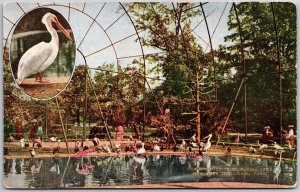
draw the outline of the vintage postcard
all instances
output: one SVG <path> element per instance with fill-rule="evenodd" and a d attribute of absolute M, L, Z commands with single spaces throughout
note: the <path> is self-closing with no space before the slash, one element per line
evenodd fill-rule
<path fill-rule="evenodd" d="M 43 1 L 30 3 L 14 2 L 3 4 L 3 40 L 4 134 L 3 187 L 13 189 L 125 188 L 286 188 L 295 188 L 297 184 L 296 67 L 296 4 L 289 2 L 206 2 L 202 1 L 136 2 L 114 2 L 104 1 L 59 3 Z"/>

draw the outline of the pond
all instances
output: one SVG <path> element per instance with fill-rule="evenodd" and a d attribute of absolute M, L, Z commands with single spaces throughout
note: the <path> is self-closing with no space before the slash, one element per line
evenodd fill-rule
<path fill-rule="evenodd" d="M 145 157 L 126 156 L 118 157 L 103 157 L 105 156 L 79 158 L 73 157 L 67 158 L 44 158 L 4 159 L 4 179 L 5 187 L 12 188 L 55 188 L 92 187 L 125 185 L 138 184 L 178 182 L 241 182 L 271 184 L 277 184 L 294 185 L 296 181 L 296 162 L 288 161 L 281 161 L 275 160 L 246 157 L 205 156 L 201 159 L 195 160 L 185 156 L 163 155 L 153 155 Z"/>

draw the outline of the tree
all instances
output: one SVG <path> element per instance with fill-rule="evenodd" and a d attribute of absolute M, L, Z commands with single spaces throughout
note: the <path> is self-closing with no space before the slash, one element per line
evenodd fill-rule
<path fill-rule="evenodd" d="M 273 17 L 270 3 L 243 2 L 236 5 L 240 21 L 245 51 L 247 84 L 248 88 L 247 97 L 248 102 L 249 126 L 251 131 L 259 131 L 263 124 L 269 124 L 278 131 L 279 129 L 279 71 L 276 55 L 277 51 Z M 290 121 L 283 124 L 296 123 L 295 107 L 296 83 L 295 63 L 296 53 L 296 8 L 294 4 L 290 3 L 273 3 L 279 37 L 280 52 L 283 74 L 283 109 L 284 119 Z M 228 71 L 233 67 L 237 68 L 238 74 L 234 77 L 238 79 L 243 77 L 243 67 L 242 63 L 238 25 L 233 7 L 229 13 L 228 28 L 233 32 L 225 38 L 226 42 L 230 42 L 231 45 L 226 44 L 220 47 L 217 53 L 222 69 Z M 228 97 L 228 91 L 237 92 L 229 87 L 239 87 L 239 80 L 235 81 L 223 81 L 220 87 L 219 95 L 222 95 L 220 102 L 228 106 L 228 101 L 232 101 L 234 97 Z M 237 104 L 234 116 L 238 130 L 243 130 L 242 128 L 244 119 L 243 114 L 243 95 L 242 93 Z"/>

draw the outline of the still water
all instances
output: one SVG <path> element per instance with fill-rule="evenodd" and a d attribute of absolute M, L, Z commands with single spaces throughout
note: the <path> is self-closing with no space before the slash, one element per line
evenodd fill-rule
<path fill-rule="evenodd" d="M 62 33 L 58 32 L 59 38 L 59 51 L 57 56 L 55 60 L 50 67 L 43 72 L 43 76 L 48 77 L 68 77 L 72 74 L 75 62 L 75 44 L 67 39 Z M 47 31 L 32 31 L 30 32 L 20 33 L 13 36 L 11 44 L 10 53 L 10 57 L 11 65 L 14 77 L 17 78 L 17 72 L 19 61 L 23 54 L 30 48 L 39 43 L 43 41 L 47 42 L 51 42 L 51 34 Z"/>
<path fill-rule="evenodd" d="M 106 185 L 110 186 L 153 183 L 180 182 L 248 182 L 252 183 L 277 184 L 293 185 L 296 181 L 296 162 L 284 161 L 270 160 L 266 159 L 237 157 L 211 156 L 206 156 L 198 160 L 194 160 L 188 157 L 184 157 L 171 155 L 152 155 L 154 156 L 140 157 L 129 156 L 117 157 L 88 157 L 78 158 L 74 157 L 68 158 L 38 158 L 16 159 L 4 159 L 4 182 L 6 187 L 13 188 L 59 188 L 82 187 L 94 187 Z"/>

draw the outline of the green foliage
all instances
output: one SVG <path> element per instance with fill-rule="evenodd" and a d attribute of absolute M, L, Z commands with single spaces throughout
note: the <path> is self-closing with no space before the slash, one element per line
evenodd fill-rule
<path fill-rule="evenodd" d="M 279 105 L 279 66 L 277 60 L 276 38 L 272 12 L 270 3 L 245 3 L 236 4 L 237 9 L 239 16 L 244 44 L 246 67 L 246 73 L 248 74 L 247 85 L 248 118 L 250 131 L 261 131 L 263 124 L 269 124 L 275 129 L 279 130 Z M 296 116 L 295 112 L 296 102 L 295 98 L 296 92 L 296 71 L 295 67 L 296 49 L 296 8 L 294 4 L 290 3 L 273 3 L 275 13 L 280 49 L 280 58 L 282 66 L 283 86 L 283 113 L 284 125 L 296 123 Z M 233 7 L 230 12 L 228 23 L 228 27 L 233 33 L 224 38 L 228 44 L 219 48 L 218 55 L 223 68 L 229 71 L 231 67 L 236 67 L 239 73 L 236 75 L 237 81 L 223 81 L 220 87 L 219 93 L 222 103 L 228 106 L 228 95 L 225 94 L 230 91 L 236 93 L 239 82 L 238 77 L 243 77 L 243 67 L 240 44 L 240 40 L 236 16 Z M 243 97 L 242 95 L 237 102 L 234 118 L 237 123 L 241 125 L 238 129 L 242 130 L 244 119 L 243 112 L 244 108 Z M 237 87 L 233 90 L 231 87 Z"/>

